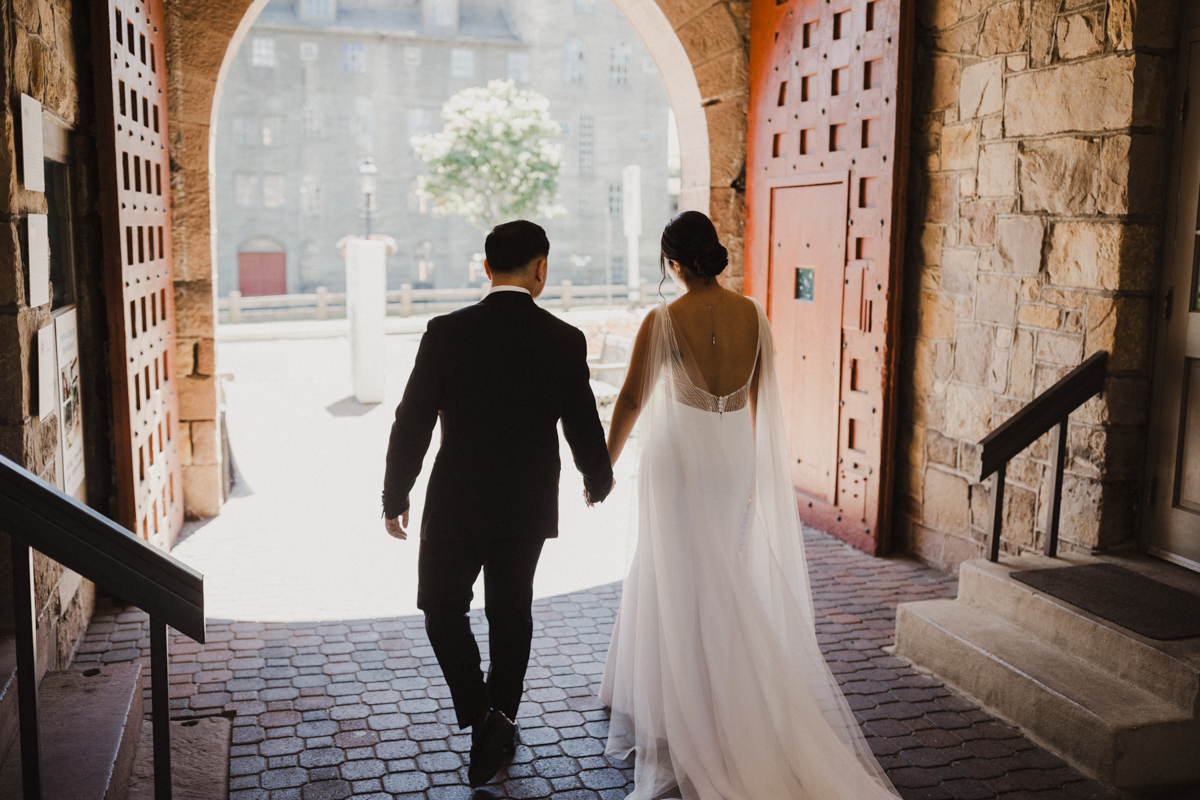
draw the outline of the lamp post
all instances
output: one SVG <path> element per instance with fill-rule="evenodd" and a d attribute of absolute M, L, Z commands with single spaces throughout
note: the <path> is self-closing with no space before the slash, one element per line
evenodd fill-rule
<path fill-rule="evenodd" d="M 366 235 L 369 239 L 371 232 L 371 215 L 375 208 L 377 166 L 372 157 L 361 158 L 357 163 L 357 169 L 360 191 L 364 197 L 364 209 L 366 224 Z"/>

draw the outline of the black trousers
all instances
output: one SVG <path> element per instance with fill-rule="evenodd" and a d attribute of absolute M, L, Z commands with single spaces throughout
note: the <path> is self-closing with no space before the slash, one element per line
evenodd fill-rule
<path fill-rule="evenodd" d="M 533 627 L 531 610 L 534 574 L 545 539 L 498 539 L 467 543 L 421 540 L 419 555 L 418 607 L 425 613 L 427 634 L 452 696 L 460 729 L 469 727 L 484 710 L 497 709 L 515 721 L 519 707 L 530 651 Z M 485 582 L 485 610 L 489 628 L 490 667 L 486 679 L 481 671 L 481 655 L 467 616 L 473 596 L 472 588 L 482 568 Z"/>

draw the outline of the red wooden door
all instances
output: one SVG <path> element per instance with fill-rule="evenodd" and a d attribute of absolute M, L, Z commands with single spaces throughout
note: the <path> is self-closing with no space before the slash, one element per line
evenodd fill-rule
<path fill-rule="evenodd" d="M 238 253 L 239 289 L 243 296 L 283 295 L 287 293 L 286 282 L 286 253 L 272 252 L 258 253 L 254 252 Z"/>
<path fill-rule="evenodd" d="M 747 170 L 748 205 L 746 291 L 763 301 L 775 331 L 799 507 L 804 522 L 832 533 L 871 553 L 887 549 L 894 427 L 904 175 L 908 64 L 912 3 L 907 0 L 751 0 L 751 92 Z"/>
<path fill-rule="evenodd" d="M 114 440 L 118 521 L 150 542 L 169 547 L 183 524 L 183 504 L 175 368 L 176 334 L 170 222 L 169 171 L 162 0 L 93 0 L 93 60 L 95 67 L 102 220 L 113 389 Z"/>

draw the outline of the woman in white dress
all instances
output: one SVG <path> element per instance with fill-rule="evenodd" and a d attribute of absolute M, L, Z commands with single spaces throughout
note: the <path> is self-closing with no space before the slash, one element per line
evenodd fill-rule
<path fill-rule="evenodd" d="M 600 697 L 612 709 L 607 754 L 635 760 L 634 800 L 669 796 L 692 800 L 866 800 L 898 797 L 872 753 L 819 649 L 786 440 L 769 323 L 759 303 L 722 288 L 715 279 L 728 262 L 710 219 L 698 212 L 684 212 L 669 223 L 662 236 L 662 266 L 686 291 L 680 298 L 649 313 L 638 333 L 625 382 L 614 410 L 608 445 L 615 465 L 639 416 L 638 539 L 607 659 Z"/>

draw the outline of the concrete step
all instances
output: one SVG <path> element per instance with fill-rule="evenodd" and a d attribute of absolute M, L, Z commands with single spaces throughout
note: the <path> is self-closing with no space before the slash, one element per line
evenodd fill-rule
<path fill-rule="evenodd" d="M 1000 717 L 1020 727 L 1023 732 L 1099 780 L 1128 789 L 1180 784 L 1200 780 L 1200 720 L 1176 706 L 1073 655 L 1062 647 L 1036 639 L 1028 631 L 983 608 L 950 599 L 901 604 L 898 608 L 896 654 L 926 667 Z"/>
<path fill-rule="evenodd" d="M 143 700 L 140 665 L 135 664 L 117 664 L 94 668 L 47 672 L 38 691 L 43 800 L 125 800 L 142 728 Z M 18 798 L 22 797 L 19 736 L 0 766 L 0 798 Z"/>
<path fill-rule="evenodd" d="M 1040 556 L 1007 557 L 1000 563 L 977 560 L 966 562 L 960 568 L 958 601 L 996 615 L 1021 628 L 1027 636 L 1033 636 L 1112 676 L 1127 682 L 1191 715 L 1200 713 L 1200 640 L 1159 641 L 1147 638 L 1035 589 L 1011 577 L 1013 571 L 1050 568 L 1098 562 L 1094 559 L 1079 556 L 1053 559 Z"/>

